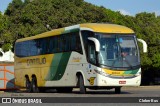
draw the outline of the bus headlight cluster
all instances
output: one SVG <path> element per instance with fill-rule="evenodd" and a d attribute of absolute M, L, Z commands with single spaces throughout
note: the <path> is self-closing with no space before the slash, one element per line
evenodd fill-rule
<path fill-rule="evenodd" d="M 95 70 L 94 69 L 95 72 L 101 75 L 105 76 L 109 76 L 109 75 L 101 71 Z"/>
<path fill-rule="evenodd" d="M 141 71 L 140 71 L 136 73 L 135 76 L 140 76 L 141 75 Z"/>

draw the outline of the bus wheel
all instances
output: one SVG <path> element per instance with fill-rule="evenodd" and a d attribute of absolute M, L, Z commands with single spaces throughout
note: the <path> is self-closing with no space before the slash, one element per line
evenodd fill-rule
<path fill-rule="evenodd" d="M 116 87 L 115 89 L 115 93 L 118 94 L 122 93 L 121 92 L 121 87 Z"/>
<path fill-rule="evenodd" d="M 26 88 L 27 92 L 31 93 L 32 92 L 32 88 L 31 83 L 29 80 L 29 78 L 26 78 Z"/>
<path fill-rule="evenodd" d="M 38 93 L 39 91 L 37 84 L 36 78 L 34 76 L 32 79 L 32 87 L 33 93 Z"/>
<path fill-rule="evenodd" d="M 85 94 L 86 93 L 86 89 L 84 85 L 84 81 L 82 75 L 80 75 L 79 78 L 79 84 L 80 92 L 81 94 Z"/>

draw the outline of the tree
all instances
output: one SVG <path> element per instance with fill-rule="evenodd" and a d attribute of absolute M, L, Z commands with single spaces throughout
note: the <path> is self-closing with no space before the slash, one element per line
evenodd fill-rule
<path fill-rule="evenodd" d="M 11 16 L 9 15 L 14 15 L 14 13 L 15 13 L 20 9 L 22 8 L 23 4 L 24 3 L 20 0 L 13 0 L 12 3 L 10 3 L 6 11 L 5 12 L 6 15 Z"/>
<path fill-rule="evenodd" d="M 24 0 L 24 3 L 20 0 L 13 0 L 9 5 L 6 11 L 5 10 L 5 15 L 0 14 L 0 35 L 1 33 L 0 39 L 4 41 L 6 45 L 4 45 L 4 48 L 8 48 L 9 43 L 10 44 L 14 44 L 15 41 L 20 38 L 31 36 L 48 31 L 51 29 L 47 29 L 46 25 L 50 25 L 51 28 L 54 29 L 76 24 L 93 22 L 94 23 L 110 23 L 123 25 L 133 29 L 135 32 L 138 38 L 142 38 L 143 39 L 147 42 L 148 46 L 148 53 L 146 54 L 141 53 L 141 58 L 142 70 L 143 72 L 147 72 L 149 70 L 153 70 L 153 72 L 159 70 L 160 62 L 160 46 L 159 48 L 160 42 L 160 16 L 156 17 L 154 13 L 148 13 L 144 12 L 136 14 L 136 16 L 135 17 L 131 16 L 123 15 L 119 12 L 116 12 L 106 8 L 93 5 L 84 1 L 85 0 Z"/>

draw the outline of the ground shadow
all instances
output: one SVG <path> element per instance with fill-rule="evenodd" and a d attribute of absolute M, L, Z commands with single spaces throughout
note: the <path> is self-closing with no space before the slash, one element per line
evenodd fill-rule
<path fill-rule="evenodd" d="M 93 95 L 91 94 L 97 95 L 101 95 L 105 94 L 110 95 L 115 95 L 113 94 L 118 95 L 114 93 L 116 92 L 113 90 L 87 90 L 86 94 L 89 94 Z M 5 90 L 5 92 L 20 93 L 28 93 L 27 90 L 23 89 L 17 89 L 15 90 Z M 46 89 L 48 90 L 44 90 L 43 92 L 39 92 L 42 93 L 59 93 L 57 92 L 56 89 Z M 65 93 L 63 92 L 64 93 L 60 93 L 58 94 L 80 94 L 79 90 L 74 90 L 70 93 Z M 130 92 L 124 91 L 122 90 L 120 94 L 133 94 Z"/>

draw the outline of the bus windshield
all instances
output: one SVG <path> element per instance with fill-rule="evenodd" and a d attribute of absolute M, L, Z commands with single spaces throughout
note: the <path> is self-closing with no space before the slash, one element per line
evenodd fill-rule
<path fill-rule="evenodd" d="M 129 35 L 117 34 L 108 34 L 96 33 L 95 36 L 99 41 L 100 43 L 100 51 L 98 55 L 98 61 L 100 65 L 102 65 L 113 68 L 130 68 L 132 69 L 134 67 L 140 66 L 140 60 L 139 51 L 137 45 L 136 37 L 135 35 L 127 34 Z"/>

